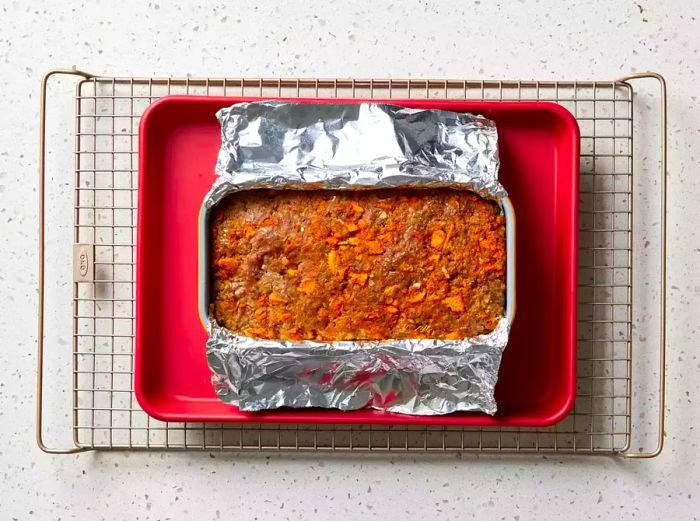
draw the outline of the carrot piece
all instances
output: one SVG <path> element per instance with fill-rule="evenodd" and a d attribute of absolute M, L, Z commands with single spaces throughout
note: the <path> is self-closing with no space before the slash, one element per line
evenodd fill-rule
<path fill-rule="evenodd" d="M 243 233 L 247 240 L 248 239 L 249 239 L 255 235 L 256 231 L 254 227 L 249 224 L 246 224 L 243 228 Z"/>
<path fill-rule="evenodd" d="M 369 253 L 375 255 L 383 253 L 385 251 L 380 242 L 375 240 L 372 240 L 367 242 L 367 249 Z"/>
<path fill-rule="evenodd" d="M 447 248 L 449 241 L 454 230 L 454 224 L 451 223 L 448 229 L 443 245 L 442 244 L 443 249 Z"/>
<path fill-rule="evenodd" d="M 364 212 L 364 208 L 360 206 L 357 202 L 353 201 L 351 201 L 351 205 L 354 212 L 359 216 L 361 216 Z"/>
<path fill-rule="evenodd" d="M 274 294 L 270 294 L 269 298 L 269 302 L 274 305 L 275 304 L 287 304 L 288 300 L 281 296 L 273 293 Z"/>
<path fill-rule="evenodd" d="M 424 290 L 419 290 L 412 291 L 410 295 L 409 293 L 408 301 L 411 303 L 416 303 L 420 302 L 424 300 L 426 295 L 426 291 Z"/>
<path fill-rule="evenodd" d="M 226 257 L 221 258 L 214 262 L 215 267 L 222 271 L 225 276 L 229 276 L 233 275 L 238 265 L 237 259 Z"/>
<path fill-rule="evenodd" d="M 296 289 L 301 292 L 308 295 L 314 292 L 316 288 L 316 281 L 309 279 L 304 279 Z"/>
<path fill-rule="evenodd" d="M 342 308 L 344 303 L 344 299 L 343 297 L 339 297 L 337 298 L 332 300 L 330 306 L 332 315 L 335 317 L 339 316 L 342 310 Z"/>
<path fill-rule="evenodd" d="M 463 312 L 465 308 L 463 300 L 460 295 L 453 295 L 443 299 L 443 303 L 450 309 L 454 312 Z"/>
<path fill-rule="evenodd" d="M 445 241 L 446 235 L 444 231 L 440 229 L 433 231 L 431 238 L 431 247 L 437 249 L 442 249 L 443 244 Z"/>
<path fill-rule="evenodd" d="M 368 273 L 354 273 L 350 272 L 349 277 L 351 281 L 356 283 L 361 286 L 365 286 L 367 282 L 368 277 Z"/>
<path fill-rule="evenodd" d="M 336 250 L 332 250 L 328 253 L 327 258 L 328 264 L 330 269 L 334 272 L 337 270 L 338 266 L 338 261 L 337 254 Z"/>

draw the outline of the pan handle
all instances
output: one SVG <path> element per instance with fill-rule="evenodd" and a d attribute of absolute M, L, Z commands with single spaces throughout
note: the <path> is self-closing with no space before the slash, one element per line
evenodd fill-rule
<path fill-rule="evenodd" d="M 626 458 L 643 459 L 656 457 L 663 451 L 665 438 L 666 386 L 666 320 L 667 300 L 666 277 L 667 239 L 667 109 L 667 101 L 666 82 L 663 76 L 654 72 L 644 72 L 623 77 L 618 80 L 627 84 L 631 81 L 642 79 L 653 79 L 658 82 L 660 91 L 660 162 L 661 194 L 660 225 L 661 230 L 660 291 L 659 318 L 660 322 L 659 343 L 659 380 L 658 431 L 656 447 L 650 451 L 629 452 L 625 450 L 619 454 Z"/>
<path fill-rule="evenodd" d="M 46 129 L 46 99 L 48 82 L 51 77 L 57 75 L 70 75 L 88 79 L 94 76 L 82 71 L 70 69 L 55 69 L 46 73 L 42 80 L 40 98 L 39 127 L 39 253 L 38 280 L 38 321 L 37 344 L 37 365 L 36 440 L 37 444 L 42 451 L 52 454 L 65 454 L 81 452 L 87 449 L 75 446 L 66 448 L 51 447 L 45 444 L 43 438 L 43 364 L 44 342 L 44 318 L 45 303 L 44 298 L 45 230 L 45 173 Z"/>

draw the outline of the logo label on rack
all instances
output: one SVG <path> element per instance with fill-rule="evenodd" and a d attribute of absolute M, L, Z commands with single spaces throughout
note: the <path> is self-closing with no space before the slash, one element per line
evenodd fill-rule
<path fill-rule="evenodd" d="M 94 279 L 94 246 L 90 244 L 74 244 L 73 253 L 73 274 L 75 282 L 92 282 Z"/>

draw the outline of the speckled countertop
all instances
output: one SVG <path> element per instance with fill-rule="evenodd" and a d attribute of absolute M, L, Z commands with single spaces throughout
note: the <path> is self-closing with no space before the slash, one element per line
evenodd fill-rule
<path fill-rule="evenodd" d="M 696 519 L 700 505 L 699 441 L 700 363 L 698 358 L 700 302 L 700 240 L 698 236 L 700 181 L 700 108 L 697 91 L 700 62 L 700 7 L 693 2 L 610 1 L 565 3 L 546 0 L 438 2 L 310 2 L 293 4 L 262 0 L 255 2 L 25 2 L 0 0 L 0 228 L 0 329 L 2 333 L 0 393 L 0 519 L 287 519 L 379 517 L 387 519 L 429 516 L 435 519 Z M 37 240 L 37 137 L 38 91 L 42 74 L 52 67 L 74 67 L 98 73 L 121 76 L 414 77 L 560 79 L 612 79 L 634 71 L 657 70 L 669 80 L 669 282 L 667 447 L 660 457 L 650 461 L 626 461 L 612 458 L 445 456 L 342 456 L 181 453 L 106 453 L 48 457 L 33 442 Z M 70 288 L 67 244 L 71 243 L 71 139 L 60 123 L 49 129 L 50 192 L 48 222 L 58 230 L 48 238 L 59 282 L 49 289 L 52 374 L 65 375 L 70 338 Z M 635 204 L 649 226 L 640 242 L 658 242 L 658 220 L 650 209 L 659 184 L 653 181 L 641 186 Z M 54 410 L 50 403 L 48 438 L 67 420 L 68 410 Z M 640 424 L 654 425 L 653 397 L 641 399 Z M 639 306 L 634 325 L 651 320 L 653 301 Z M 638 361 L 655 348 L 635 331 Z M 51 400 L 67 399 L 65 387 L 55 386 Z"/>

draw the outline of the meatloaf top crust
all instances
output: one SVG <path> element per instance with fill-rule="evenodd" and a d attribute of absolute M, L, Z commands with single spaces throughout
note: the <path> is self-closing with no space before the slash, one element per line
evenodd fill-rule
<path fill-rule="evenodd" d="M 498 205 L 471 192 L 448 189 L 389 189 L 365 191 L 291 191 L 255 190 L 231 194 L 212 211 L 212 313 L 219 324 L 236 333 L 255 338 L 287 340 L 380 340 L 418 338 L 461 339 L 492 331 L 504 313 L 506 255 L 504 218 Z"/>

